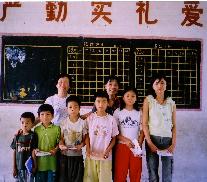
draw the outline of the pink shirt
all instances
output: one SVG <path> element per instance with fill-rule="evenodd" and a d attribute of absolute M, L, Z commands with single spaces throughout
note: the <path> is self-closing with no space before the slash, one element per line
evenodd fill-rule
<path fill-rule="evenodd" d="M 114 137 L 119 134 L 119 133 L 116 121 L 114 117 L 108 114 L 105 116 L 97 116 L 97 114 L 96 113 L 92 113 L 87 119 L 87 127 L 89 135 L 90 141 L 91 159 L 98 160 L 111 160 L 112 156 L 111 152 L 108 157 L 109 158 L 105 159 L 102 157 L 105 151 L 109 145 L 111 141 L 112 137 Z"/>

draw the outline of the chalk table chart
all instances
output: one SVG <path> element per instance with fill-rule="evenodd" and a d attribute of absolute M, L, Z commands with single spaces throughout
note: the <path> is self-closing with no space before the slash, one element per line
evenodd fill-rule
<path fill-rule="evenodd" d="M 73 84 L 72 87 L 72 94 L 80 95 L 83 105 L 92 105 L 94 101 L 93 94 L 98 91 L 104 90 L 104 82 L 107 77 L 112 74 L 119 77 L 121 84 L 120 94 L 125 86 L 131 85 L 137 88 L 139 96 L 138 100 L 140 107 L 146 94 L 149 86 L 151 76 L 158 72 L 162 72 L 167 75 L 168 83 L 167 88 L 178 108 L 185 109 L 200 109 L 200 94 L 201 40 L 189 40 L 141 39 L 113 38 L 66 37 L 17 36 L 2 36 L 2 54 L 1 65 L 2 69 L 1 92 L 1 102 L 39 103 L 41 103 L 49 96 L 56 92 L 55 84 L 57 76 L 61 73 L 67 73 L 71 75 Z"/>

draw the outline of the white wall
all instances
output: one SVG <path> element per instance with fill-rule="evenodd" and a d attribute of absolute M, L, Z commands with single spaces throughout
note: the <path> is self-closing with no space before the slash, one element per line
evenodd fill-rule
<path fill-rule="evenodd" d="M 207 181 L 207 176 L 206 172 L 207 166 L 207 140 L 205 136 L 207 129 L 207 79 L 207 2 L 201 1 L 199 7 L 203 9 L 203 13 L 198 21 L 202 23 L 204 27 L 192 26 L 188 27 L 180 25 L 184 17 L 182 13 L 183 2 L 150 2 L 150 20 L 158 19 L 158 23 L 154 25 L 139 25 L 136 10 L 136 2 L 113 2 L 111 8 L 106 8 L 106 10 L 111 10 L 112 14 L 111 18 L 113 22 L 109 25 L 100 20 L 93 24 L 89 21 L 94 17 L 90 14 L 94 7 L 91 7 L 90 2 L 68 2 L 68 16 L 64 22 L 49 22 L 45 21 L 46 16 L 45 9 L 45 3 L 35 3 L 23 2 L 21 8 L 9 8 L 4 22 L 0 22 L 0 34 L 3 35 L 7 34 L 12 35 L 47 35 L 70 36 L 87 36 L 100 37 L 104 36 L 113 37 L 161 38 L 168 39 L 174 38 L 185 39 L 201 39 L 203 43 L 202 53 L 201 74 L 201 101 L 202 105 L 200 111 L 184 110 L 177 112 L 177 146 L 175 154 L 175 166 L 174 181 L 179 182 L 193 182 L 197 181 L 202 182 Z M 22 112 L 27 111 L 32 111 L 36 113 L 38 105 L 8 104 L 0 104 L 0 126 L 1 130 L 0 135 L 0 182 L 4 179 L 11 182 L 11 151 L 9 147 L 13 134 L 19 126 L 19 117 Z M 2 7 L 3 3 L 0 3 L 0 14 L 2 14 Z"/>

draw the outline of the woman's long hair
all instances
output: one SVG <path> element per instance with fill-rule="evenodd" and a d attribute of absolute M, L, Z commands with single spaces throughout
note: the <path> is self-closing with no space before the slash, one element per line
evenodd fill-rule
<path fill-rule="evenodd" d="M 167 80 L 166 76 L 164 74 L 158 73 L 154 75 L 153 75 L 150 81 L 150 83 L 147 93 L 147 95 L 152 95 L 155 99 L 157 96 L 154 89 L 153 88 L 153 84 L 155 81 L 156 80 L 157 80 L 158 78 L 159 82 L 163 79 L 167 82 L 165 83 L 168 83 Z M 167 88 L 164 93 L 164 98 L 166 101 L 167 97 L 169 97 L 169 91 L 168 93 Z"/>

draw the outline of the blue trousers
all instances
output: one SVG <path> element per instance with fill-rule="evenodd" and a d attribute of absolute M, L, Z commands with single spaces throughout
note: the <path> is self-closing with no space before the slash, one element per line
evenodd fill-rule
<path fill-rule="evenodd" d="M 33 174 L 28 173 L 26 169 L 24 170 L 18 170 L 18 174 L 16 180 L 14 181 L 19 182 L 34 182 L 34 178 Z"/>
<path fill-rule="evenodd" d="M 35 182 L 55 182 L 56 178 L 56 172 L 52 171 L 39 171 L 36 173 Z"/>
<path fill-rule="evenodd" d="M 158 167 L 159 169 L 159 155 L 156 153 L 151 152 L 150 148 L 149 147 L 146 141 L 146 155 L 147 165 L 149 176 L 149 182 L 159 182 Z M 172 182 L 173 164 L 173 156 L 163 156 L 161 157 L 162 167 L 162 182 Z M 158 148 L 159 149 L 163 150 L 167 148 L 171 145 L 172 141 L 172 138 L 166 137 L 155 136 L 151 135 L 150 137 L 152 141 Z"/>

